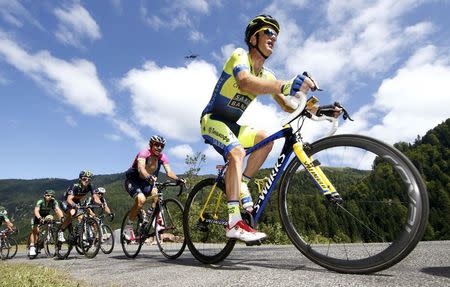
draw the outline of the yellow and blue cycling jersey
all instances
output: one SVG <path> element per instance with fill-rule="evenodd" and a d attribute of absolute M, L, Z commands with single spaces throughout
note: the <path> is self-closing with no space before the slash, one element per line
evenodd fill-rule
<path fill-rule="evenodd" d="M 225 64 L 221 75 L 216 85 L 211 99 L 202 113 L 201 122 L 201 129 L 202 135 L 206 142 L 210 144 L 220 153 L 226 158 L 229 151 L 237 145 L 241 145 L 245 148 L 253 145 L 257 131 L 249 127 L 241 126 L 236 123 L 250 104 L 256 98 L 255 94 L 248 93 L 241 91 L 236 80 L 237 74 L 244 70 L 257 77 L 267 79 L 276 79 L 273 73 L 267 69 L 263 67 L 258 74 L 255 73 L 250 56 L 246 50 L 238 47 L 232 54 Z"/>
<path fill-rule="evenodd" d="M 247 51 L 241 48 L 237 48 L 225 64 L 221 75 L 216 85 L 211 99 L 202 113 L 202 117 L 206 114 L 212 114 L 232 122 L 237 122 L 250 103 L 255 99 L 256 95 L 241 91 L 236 81 L 236 77 L 239 72 L 243 70 L 248 70 L 251 74 L 260 78 L 272 79 L 276 79 L 272 72 L 263 67 L 257 76 L 254 72 L 250 57 Z"/>

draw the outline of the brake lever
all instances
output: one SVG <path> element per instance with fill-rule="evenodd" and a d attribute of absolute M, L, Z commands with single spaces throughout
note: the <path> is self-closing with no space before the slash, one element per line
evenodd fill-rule
<path fill-rule="evenodd" d="M 346 109 L 338 102 L 336 102 L 333 104 L 337 107 L 342 109 L 343 113 L 343 119 L 345 120 L 349 119 L 350 121 L 354 121 L 350 116 Z"/>

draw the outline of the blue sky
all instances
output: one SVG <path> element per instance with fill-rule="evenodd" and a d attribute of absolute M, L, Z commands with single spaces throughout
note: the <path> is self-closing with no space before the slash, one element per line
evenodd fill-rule
<path fill-rule="evenodd" d="M 176 173 L 185 171 L 184 159 L 187 154 L 200 151 L 207 155 L 207 162 L 202 172 L 209 172 L 221 159 L 216 152 L 203 143 L 199 131 L 199 115 L 208 101 L 226 59 L 236 47 L 245 47 L 243 33 L 250 18 L 261 13 L 271 14 L 280 21 L 281 29 L 274 53 L 265 64 L 281 79 L 288 79 L 305 70 L 311 72 L 325 91 L 315 95 L 325 104 L 337 100 L 343 103 L 355 118 L 355 122 L 343 123 L 337 133 L 354 133 L 370 135 L 392 144 L 398 141 L 412 141 L 450 116 L 450 21 L 448 17 L 450 1 L 385 0 L 373 1 L 305 1 L 301 0 L 247 1 L 204 0 L 182 1 L 30 1 L 0 0 L 0 178 L 37 178 L 48 177 L 75 178 L 81 169 L 89 169 L 98 174 L 122 172 L 128 168 L 137 152 L 144 147 L 152 134 L 161 134 L 169 140 L 165 150 Z M 276 131 L 286 116 L 269 96 L 260 96 L 246 112 L 240 122 L 272 132 Z M 307 122 L 304 129 L 305 139 L 312 140 L 324 135 L 327 125 Z M 277 144 L 266 166 L 272 166 L 281 142 Z M 200 55 L 195 61 L 184 58 L 192 53 Z"/>

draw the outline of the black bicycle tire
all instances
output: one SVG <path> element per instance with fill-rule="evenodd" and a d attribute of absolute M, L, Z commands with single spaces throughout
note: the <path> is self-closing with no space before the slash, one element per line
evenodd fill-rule
<path fill-rule="evenodd" d="M 48 257 L 52 257 L 55 256 L 55 252 L 53 252 L 50 251 L 50 246 L 52 245 L 54 251 L 56 250 L 56 246 L 57 234 L 54 233 L 55 229 L 52 224 L 52 226 L 50 227 L 46 226 L 47 231 L 47 235 L 45 239 L 44 240 L 44 248 L 45 252 Z M 53 244 L 52 243 L 48 241 L 48 234 L 53 238 L 52 240 Z"/>
<path fill-rule="evenodd" d="M 141 240 L 139 241 L 137 249 L 134 254 L 132 254 L 127 251 L 125 246 L 126 242 L 123 235 L 124 233 L 124 229 L 128 222 L 128 216 L 131 210 L 125 214 L 125 215 L 122 222 L 120 233 L 120 240 L 122 248 L 123 251 L 126 257 L 131 258 L 135 258 L 139 253 L 141 249 L 144 242 Z"/>
<path fill-rule="evenodd" d="M 0 249 L 0 254 L 1 260 L 5 260 L 8 259 L 9 252 L 10 248 L 5 248 L 6 246 L 6 237 L 4 237 L 1 242 Z"/>
<path fill-rule="evenodd" d="M 12 259 L 17 253 L 18 249 L 18 245 L 17 240 L 11 237 L 8 237 L 7 239 L 10 246 L 9 251 L 7 257 L 7 259 Z M 11 251 L 13 250 L 13 252 L 11 255 Z"/>
<path fill-rule="evenodd" d="M 186 237 L 184 237 L 183 242 L 180 249 L 174 254 L 169 254 L 166 252 L 164 247 L 160 241 L 160 236 L 156 235 L 156 238 L 157 244 L 160 251 L 166 258 L 171 259 L 175 259 L 179 257 L 183 253 L 186 246 Z M 173 202 L 181 211 L 181 215 L 183 216 L 184 209 L 182 204 L 181 203 L 181 202 L 174 198 L 169 198 L 164 200 L 163 206 L 163 210 L 165 210 L 165 207 L 168 203 Z M 181 230 L 184 227 L 180 226 Z M 182 220 L 181 219 L 181 223 L 182 225 Z M 155 233 L 156 234 L 156 230 Z"/>
<path fill-rule="evenodd" d="M 82 231 L 80 234 L 81 249 L 84 251 L 84 255 L 85 257 L 90 259 L 95 258 L 95 257 L 98 253 L 100 249 L 101 242 L 100 237 L 101 234 L 99 225 L 97 221 L 93 218 L 87 217 L 88 218 L 83 218 L 83 224 L 81 225 Z M 94 244 L 94 251 L 93 253 L 89 253 L 85 252 L 86 248 L 84 241 L 82 238 L 84 232 L 83 228 L 88 224 L 96 227 L 92 228 L 92 230 L 94 230 L 97 235 L 96 242 L 96 244 Z"/>
<path fill-rule="evenodd" d="M 100 243 L 100 248 L 103 253 L 105 254 L 109 254 L 113 251 L 115 243 L 114 234 L 113 230 L 112 229 L 109 225 L 105 224 L 103 224 L 102 229 L 99 229 L 103 231 L 103 227 L 109 230 L 111 234 L 112 243 L 110 248 L 108 249 L 107 249 L 103 247 L 105 245 L 101 244 Z M 103 240 L 103 234 L 101 234 L 102 238 Z"/>
<path fill-rule="evenodd" d="M 413 179 L 417 185 L 418 191 L 415 197 L 416 203 L 415 207 L 419 217 L 414 223 L 409 236 L 404 232 L 398 237 L 402 240 L 395 240 L 389 247 L 373 256 L 369 256 L 363 260 L 357 260 L 351 262 L 347 260 L 330 260 L 328 256 L 323 256 L 317 252 L 310 248 L 309 244 L 302 240 L 290 221 L 287 211 L 286 195 L 289 181 L 292 175 L 300 164 L 299 160 L 295 157 L 289 164 L 285 172 L 282 177 L 280 185 L 279 208 L 280 216 L 284 227 L 293 244 L 308 258 L 314 262 L 328 269 L 342 273 L 365 274 L 376 272 L 386 269 L 394 265 L 403 259 L 413 250 L 424 234 L 427 224 L 429 208 L 427 191 L 424 182 L 417 170 L 408 158 L 395 148 L 380 141 L 369 137 L 357 135 L 338 135 L 325 138 L 313 143 L 307 151 L 308 156 L 314 155 L 317 152 L 327 149 L 339 146 L 345 146 L 358 147 L 362 149 L 386 153 L 393 157 L 398 162 L 408 175 L 408 179 Z"/>
<path fill-rule="evenodd" d="M 199 261 L 206 264 L 214 264 L 223 260 L 230 254 L 234 247 L 236 240 L 234 239 L 228 239 L 224 247 L 221 251 L 216 254 L 212 255 L 207 255 L 203 254 L 200 250 L 195 247 L 195 245 L 190 236 L 189 225 L 189 221 L 191 206 L 196 194 L 200 191 L 205 187 L 210 186 L 212 187 L 216 182 L 216 178 L 207 178 L 197 183 L 189 194 L 187 201 L 186 200 L 183 216 L 183 225 L 186 242 L 189 249 L 192 255 Z M 217 186 L 225 192 L 225 187 L 223 182 L 219 182 Z"/>

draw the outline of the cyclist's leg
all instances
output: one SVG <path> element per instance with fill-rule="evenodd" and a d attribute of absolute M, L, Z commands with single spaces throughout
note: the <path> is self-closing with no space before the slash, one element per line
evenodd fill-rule
<path fill-rule="evenodd" d="M 32 231 L 30 235 L 30 246 L 34 246 L 34 245 L 37 241 L 39 231 L 38 227 L 39 221 L 35 216 L 31 219 L 31 225 Z"/>
<path fill-rule="evenodd" d="M 134 202 L 128 217 L 131 221 L 135 219 L 138 213 L 142 208 L 146 201 L 146 197 L 150 192 L 151 187 L 146 181 L 138 179 L 130 179 L 130 178 L 125 181 L 125 186 L 127 193 L 133 198 Z"/>
<path fill-rule="evenodd" d="M 144 205 L 146 201 L 146 197 L 142 192 L 137 194 L 136 195 L 134 198 L 134 203 L 131 210 L 129 215 L 129 219 L 134 220 Z"/>
<path fill-rule="evenodd" d="M 254 177 L 262 165 L 265 161 L 273 146 L 273 142 L 271 142 L 257 150 L 252 153 L 249 157 L 247 161 L 247 165 L 245 169 L 243 174 L 250 178 Z M 268 137 L 268 134 L 262 130 L 256 131 L 250 128 L 242 126 L 241 130 L 238 138 L 241 143 L 243 143 L 244 147 L 249 147 L 255 145 L 263 140 Z"/>
<path fill-rule="evenodd" d="M 158 201 L 158 197 L 156 196 L 158 192 L 158 190 L 156 187 L 152 189 L 151 192 L 152 199 L 151 206 L 152 209 L 155 209 L 156 205 Z"/>
<path fill-rule="evenodd" d="M 248 242 L 260 241 L 267 236 L 251 228 L 243 221 L 240 214 L 239 199 L 240 188 L 245 152 L 242 145 L 236 136 L 239 132 L 241 128 L 238 124 L 220 120 L 209 115 L 205 115 L 201 121 L 202 134 L 207 143 L 209 143 L 229 161 L 225 177 L 225 182 L 228 205 L 228 211 L 229 215 L 228 226 L 226 232 L 227 237 L 242 240 Z"/>

